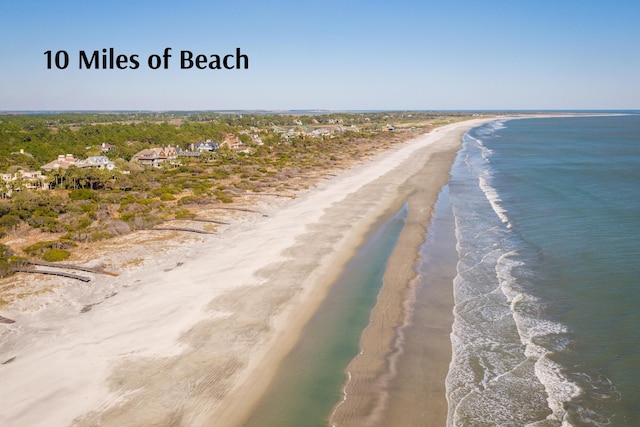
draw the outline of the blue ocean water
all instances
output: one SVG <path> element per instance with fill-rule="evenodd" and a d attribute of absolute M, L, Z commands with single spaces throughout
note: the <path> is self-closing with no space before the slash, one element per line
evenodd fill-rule
<path fill-rule="evenodd" d="M 453 167 L 449 186 L 455 221 L 459 261 L 454 286 L 456 303 L 452 337 L 453 357 L 447 381 L 448 426 L 640 426 L 640 115 L 621 116 L 542 118 L 498 120 L 471 130 L 464 136 L 464 144 Z"/>

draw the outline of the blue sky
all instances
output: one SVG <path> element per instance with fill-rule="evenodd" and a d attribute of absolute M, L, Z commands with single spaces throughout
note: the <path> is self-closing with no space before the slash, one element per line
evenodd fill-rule
<path fill-rule="evenodd" d="M 0 110 L 100 110 L 325 109 L 640 109 L 640 30 L 637 21 L 640 11 L 639 1 L 451 1 L 398 1 L 393 3 L 374 0 L 276 1 L 119 1 L 26 0 L 7 2 L 0 8 Z M 186 50 L 205 55 L 233 53 L 238 46 L 249 58 L 249 70 L 180 70 L 179 51 Z M 112 47 L 121 55 L 138 55 L 141 66 L 135 70 L 78 70 L 79 50 L 90 52 Z M 46 51 L 66 50 L 71 60 L 66 70 L 46 69 Z M 150 70 L 145 63 L 148 56 L 161 53 L 170 46 L 173 54 L 168 70 Z"/>

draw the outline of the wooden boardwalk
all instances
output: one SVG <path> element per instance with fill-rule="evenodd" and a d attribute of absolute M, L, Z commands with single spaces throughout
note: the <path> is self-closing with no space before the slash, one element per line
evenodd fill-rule
<path fill-rule="evenodd" d="M 69 269 L 89 272 L 97 274 L 101 274 L 108 275 L 116 277 L 118 274 L 110 272 L 95 268 L 69 264 L 53 263 L 41 261 L 28 261 L 29 264 L 37 266 L 41 266 L 59 268 Z"/>
<path fill-rule="evenodd" d="M 216 233 L 202 230 L 188 228 L 176 227 L 153 227 L 155 228 L 150 228 L 146 230 L 157 230 L 164 231 L 162 230 L 171 231 L 180 231 L 196 233 L 203 234 L 214 234 Z"/>
<path fill-rule="evenodd" d="M 11 319 L 1 316 L 0 317 L 0 324 L 10 324 L 15 323 L 15 321 Z"/>
<path fill-rule="evenodd" d="M 92 281 L 90 277 L 77 275 L 59 271 L 47 270 L 29 269 L 17 268 L 13 270 L 17 272 L 33 273 L 49 275 L 53 275 L 57 276 L 70 278 L 86 282 Z"/>

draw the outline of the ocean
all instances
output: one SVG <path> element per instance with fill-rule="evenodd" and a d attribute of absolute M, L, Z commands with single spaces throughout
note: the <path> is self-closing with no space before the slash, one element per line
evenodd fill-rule
<path fill-rule="evenodd" d="M 455 306 L 452 336 L 453 356 L 447 378 L 448 426 L 640 426 L 640 211 L 640 115 L 619 116 L 500 119 L 468 131 L 452 171 L 449 188 L 459 257 L 454 285 Z"/>
<path fill-rule="evenodd" d="M 631 427 L 640 425 L 640 215 L 640 115 L 499 119 L 468 131 L 451 171 L 451 180 L 442 189 L 416 271 L 419 277 L 410 325 L 403 332 L 402 355 L 389 388 L 389 403 L 381 425 L 398 425 L 398 420 L 412 420 L 411 425 L 429 425 L 424 385 L 429 363 L 425 359 L 431 331 L 429 286 L 446 281 L 452 284 L 455 301 L 451 343 L 453 353 L 446 381 L 447 427 L 531 427 L 602 426 Z M 347 364 L 359 351 L 358 341 L 376 302 L 388 258 L 397 243 L 406 215 L 406 205 L 394 216 L 380 223 L 348 265 L 304 330 L 303 337 L 283 363 L 266 396 L 245 426 L 326 426 L 332 409 L 341 398 Z"/>

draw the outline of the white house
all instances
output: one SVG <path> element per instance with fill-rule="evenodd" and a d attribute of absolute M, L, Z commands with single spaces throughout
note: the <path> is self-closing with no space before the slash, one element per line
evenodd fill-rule
<path fill-rule="evenodd" d="M 76 162 L 76 166 L 83 168 L 91 167 L 92 168 L 104 169 L 111 170 L 115 169 L 115 164 L 109 160 L 106 156 L 91 156 L 84 160 L 79 160 Z"/>

